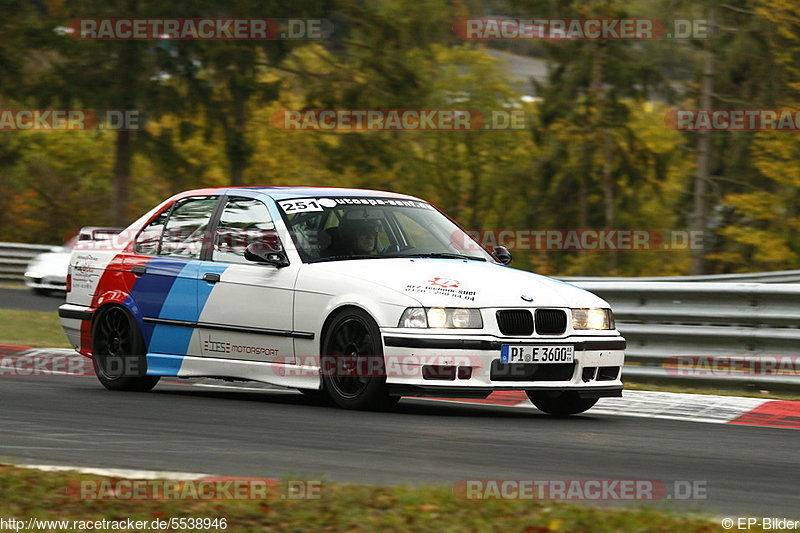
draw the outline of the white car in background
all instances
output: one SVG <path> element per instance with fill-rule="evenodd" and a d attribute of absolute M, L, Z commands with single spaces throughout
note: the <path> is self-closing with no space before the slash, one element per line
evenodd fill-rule
<path fill-rule="evenodd" d="M 35 292 L 39 294 L 46 295 L 54 291 L 64 292 L 66 289 L 66 282 L 71 252 L 70 247 L 53 247 L 53 251 L 44 253 L 37 255 L 28 265 L 24 277 L 25 284 Z"/>
<path fill-rule="evenodd" d="M 38 294 L 47 295 L 53 292 L 62 293 L 66 291 L 66 287 L 69 264 L 72 249 L 76 242 L 98 240 L 107 240 L 120 232 L 121 228 L 95 227 L 87 227 L 81 229 L 78 236 L 70 240 L 63 246 L 54 246 L 51 251 L 40 254 L 33 258 L 28 265 L 24 274 L 24 279 L 26 286 L 32 289 Z"/>

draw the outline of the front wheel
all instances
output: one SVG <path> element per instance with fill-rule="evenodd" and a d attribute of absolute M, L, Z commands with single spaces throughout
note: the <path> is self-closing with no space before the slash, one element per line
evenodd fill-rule
<path fill-rule="evenodd" d="M 321 361 L 324 389 L 335 403 L 341 407 L 349 409 L 386 409 L 397 403 L 399 397 L 389 395 L 386 385 L 386 375 L 380 331 L 374 320 L 363 310 L 351 308 L 342 311 L 333 319 L 323 339 Z"/>
<path fill-rule="evenodd" d="M 297 389 L 301 394 L 313 402 L 316 403 L 326 404 L 330 403 L 331 398 L 324 390 L 308 389 Z"/>
<path fill-rule="evenodd" d="M 143 392 L 151 390 L 159 381 L 160 376 L 150 376 L 146 374 L 146 351 L 143 338 L 133 317 L 123 308 L 115 306 L 102 311 L 95 321 L 93 335 L 93 362 L 96 374 L 100 382 L 106 389 L 118 391 L 138 391 Z"/>
<path fill-rule="evenodd" d="M 526 391 L 526 393 L 533 404 L 540 410 L 546 413 L 557 416 L 567 416 L 581 413 L 586 411 L 592 407 L 597 403 L 598 398 L 581 398 L 576 391 Z"/>

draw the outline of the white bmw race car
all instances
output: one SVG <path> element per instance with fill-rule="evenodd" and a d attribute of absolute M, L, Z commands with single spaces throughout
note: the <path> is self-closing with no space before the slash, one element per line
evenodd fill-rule
<path fill-rule="evenodd" d="M 593 294 L 569 284 L 505 266 L 512 258 L 502 247 L 488 252 L 457 224 L 427 202 L 411 196 L 368 190 L 300 187 L 245 187 L 187 191 L 170 198 L 109 240 L 78 243 L 72 255 L 67 284 L 67 303 L 59 309 L 62 324 L 74 348 L 92 359 L 102 385 L 113 390 L 150 390 L 161 377 L 208 377 L 265 382 L 329 398 L 344 408 L 380 408 L 393 405 L 402 396 L 465 397 L 482 398 L 497 390 L 524 390 L 539 409 L 559 416 L 588 410 L 600 397 L 621 395 L 625 341 L 616 329 L 609 305 Z"/>

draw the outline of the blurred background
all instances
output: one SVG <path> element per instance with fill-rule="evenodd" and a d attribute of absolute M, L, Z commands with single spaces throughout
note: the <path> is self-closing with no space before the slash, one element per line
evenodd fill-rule
<path fill-rule="evenodd" d="M 359 1 L 265 0 L 0 0 L 0 109 L 135 109 L 146 118 L 140 130 L 0 131 L 0 241 L 61 244 L 84 226 L 124 226 L 175 192 L 197 187 L 239 185 L 312 185 L 373 188 L 415 195 L 431 201 L 471 230 L 625 229 L 700 232 L 702 246 L 642 251 L 516 251 L 514 266 L 552 275 L 668 275 L 800 269 L 800 140 L 798 131 L 679 131 L 664 121 L 670 109 L 795 109 L 800 98 L 800 3 L 780 0 L 702 1 L 654 0 L 623 1 L 383 0 Z M 258 40 L 81 40 L 70 33 L 70 19 L 204 17 L 322 19 L 331 30 L 322 38 Z M 285 109 L 387 109 L 392 108 L 512 110 L 525 112 L 525 128 L 499 131 L 288 131 L 274 126 L 272 116 Z M 465 40 L 452 28 L 459 20 L 476 17 L 567 18 L 641 18 L 706 21 L 709 34 L 703 38 L 639 40 Z"/>

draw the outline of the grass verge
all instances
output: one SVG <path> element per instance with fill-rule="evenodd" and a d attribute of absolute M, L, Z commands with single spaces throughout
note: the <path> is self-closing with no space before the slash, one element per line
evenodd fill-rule
<path fill-rule="evenodd" d="M 548 501 L 466 500 L 457 498 L 449 486 L 415 488 L 401 487 L 379 487 L 323 483 L 320 499 L 294 500 L 277 498 L 258 501 L 228 500 L 208 502 L 124 500 L 80 501 L 66 491 L 82 480 L 100 482 L 111 479 L 68 472 L 54 473 L 0 466 L 0 517 L 22 520 L 33 518 L 48 520 L 151 520 L 188 517 L 226 518 L 228 531 L 380 531 L 384 532 L 415 531 L 522 531 L 530 533 L 569 532 L 703 532 L 725 531 L 717 520 L 701 516 L 685 516 L 672 512 L 642 507 L 633 508 L 599 507 Z"/>
<path fill-rule="evenodd" d="M 56 312 L 27 311 L 8 309 L 0 309 L 0 344 L 6 344 L 35 347 L 49 347 L 70 348 Z"/>

